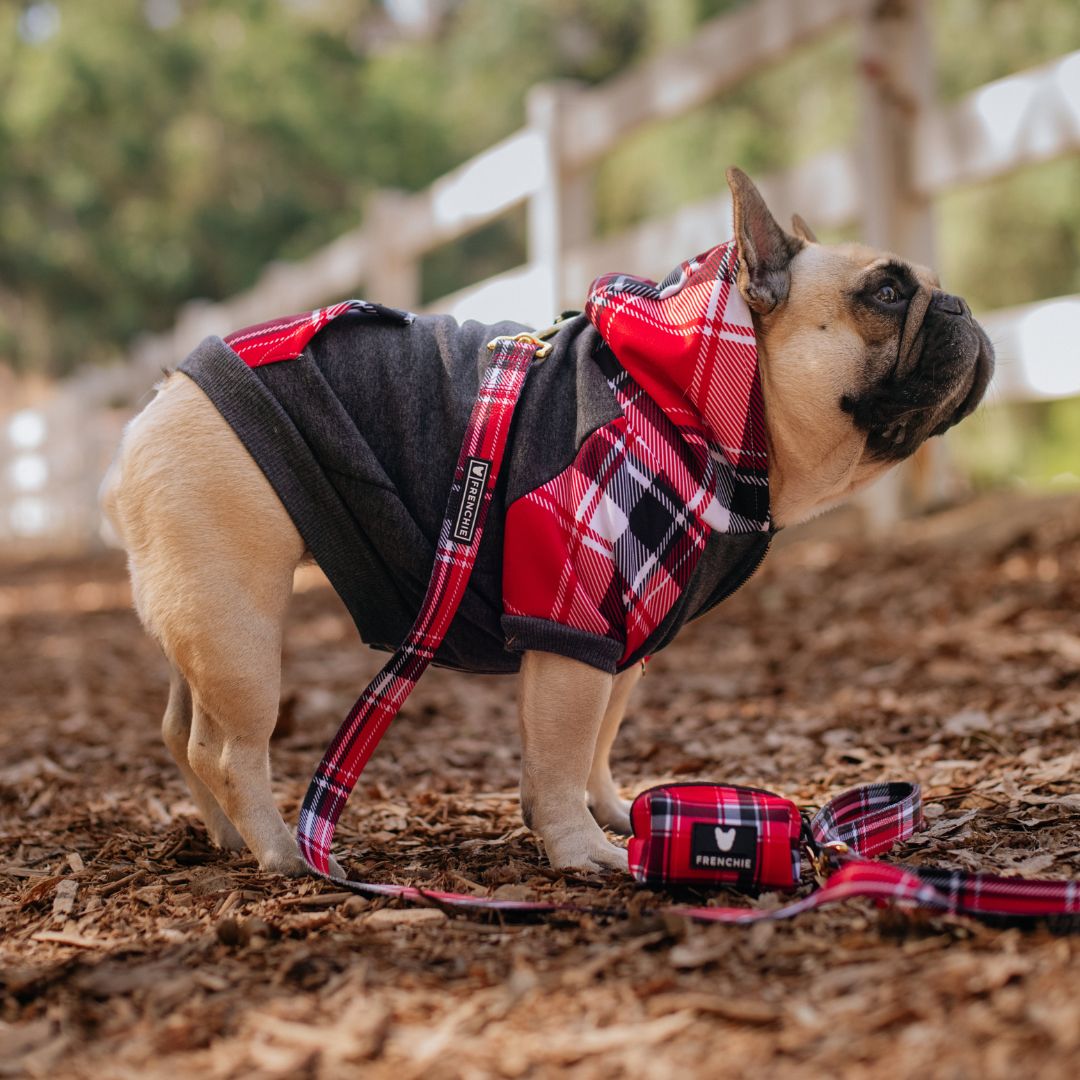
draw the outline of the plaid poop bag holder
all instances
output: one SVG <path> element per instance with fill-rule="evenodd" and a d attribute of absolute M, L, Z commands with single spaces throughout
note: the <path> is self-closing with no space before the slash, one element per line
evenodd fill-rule
<path fill-rule="evenodd" d="M 664 784 L 638 794 L 631 808 L 632 837 L 628 845 L 629 869 L 638 883 L 655 886 L 685 885 L 708 888 L 727 887 L 749 892 L 795 889 L 801 878 L 800 846 L 806 831 L 800 810 L 792 801 L 761 789 L 698 782 Z"/>

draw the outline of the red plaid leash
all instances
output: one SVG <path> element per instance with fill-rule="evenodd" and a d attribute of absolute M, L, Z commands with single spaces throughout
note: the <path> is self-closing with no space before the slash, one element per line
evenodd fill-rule
<path fill-rule="evenodd" d="M 661 910 L 696 921 L 741 924 L 784 920 L 825 906 L 857 898 L 872 899 L 880 906 L 892 903 L 950 914 L 997 918 L 1044 918 L 1080 916 L 1080 881 L 1011 878 L 928 867 L 904 866 L 876 861 L 873 856 L 890 850 L 895 844 L 911 837 L 923 824 L 920 786 L 904 782 L 866 785 L 849 790 L 826 803 L 810 821 L 812 861 L 824 884 L 803 898 L 777 908 L 670 905 Z M 534 914 L 577 913 L 625 915 L 625 910 L 585 904 L 499 899 L 396 884 L 372 883 L 332 878 L 336 883 L 358 893 L 419 902 L 452 909 Z"/>
<path fill-rule="evenodd" d="M 520 397 L 531 363 L 551 347 L 524 333 L 515 338 L 501 337 L 488 344 L 492 352 L 467 426 L 440 531 L 431 578 L 418 615 L 406 639 L 354 704 L 325 754 L 311 782 L 300 811 L 297 838 L 303 856 L 313 871 L 330 878 L 329 856 L 336 823 L 349 796 L 379 740 L 434 657 L 447 632 L 464 593 L 473 568 L 504 453 L 514 409 Z"/>
<path fill-rule="evenodd" d="M 821 867 L 826 870 L 832 861 L 840 868 L 828 878 L 820 893 L 832 890 L 835 897 L 844 889 L 865 887 L 864 895 L 886 892 L 885 899 L 909 898 L 919 906 L 951 913 L 997 917 L 1043 917 L 1080 915 L 1080 881 L 1018 878 L 924 866 L 899 866 L 871 861 L 872 856 L 888 851 L 899 838 L 910 836 L 923 822 L 918 785 L 892 783 L 856 788 L 832 800 L 813 819 L 812 830 L 821 855 Z"/>

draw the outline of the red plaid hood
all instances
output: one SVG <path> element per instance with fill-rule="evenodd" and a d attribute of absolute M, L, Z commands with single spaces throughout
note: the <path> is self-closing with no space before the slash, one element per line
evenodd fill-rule
<path fill-rule="evenodd" d="M 596 279 L 590 288 L 585 311 L 624 368 L 686 436 L 695 430 L 735 468 L 749 468 L 759 473 L 767 471 L 765 422 L 754 329 L 750 312 L 737 287 L 738 254 L 734 239 L 680 264 L 660 283 L 624 274 L 607 274 Z"/>
<path fill-rule="evenodd" d="M 732 241 L 680 265 L 662 284 L 618 273 L 601 277 L 591 287 L 585 311 L 609 347 L 594 354 L 622 414 L 586 438 L 571 466 L 508 507 L 503 579 L 504 623 L 519 641 L 540 622 L 611 639 L 618 669 L 647 652 L 687 591 L 712 534 L 736 537 L 770 532 L 766 434 L 754 331 L 750 314 L 736 286 L 737 251 Z"/>

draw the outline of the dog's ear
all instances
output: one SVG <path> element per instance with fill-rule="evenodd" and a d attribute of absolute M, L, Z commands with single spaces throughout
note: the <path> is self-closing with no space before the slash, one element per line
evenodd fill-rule
<path fill-rule="evenodd" d="M 792 218 L 793 233 L 798 238 L 807 243 L 818 243 L 818 240 L 814 232 L 802 217 L 796 213 Z"/>
<path fill-rule="evenodd" d="M 727 179 L 733 198 L 735 234 L 740 256 L 738 279 L 739 289 L 750 308 L 761 315 L 768 314 L 787 297 L 789 286 L 789 263 L 805 244 L 802 240 L 789 234 L 776 222 L 756 187 L 739 168 L 727 169 Z"/>

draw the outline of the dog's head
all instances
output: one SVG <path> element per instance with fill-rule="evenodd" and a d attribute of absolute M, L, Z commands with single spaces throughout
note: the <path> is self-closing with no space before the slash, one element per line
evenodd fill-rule
<path fill-rule="evenodd" d="M 776 222 L 756 188 L 741 170 L 731 169 L 727 174 L 734 201 L 735 228 L 740 258 L 738 286 L 754 316 L 770 445 L 770 473 L 775 521 L 788 525 L 839 499 L 915 451 L 928 437 L 942 433 L 976 409 L 993 375 L 993 348 L 962 298 L 943 292 L 934 272 L 890 253 L 855 244 L 821 245 L 797 214 L 790 234 Z"/>

